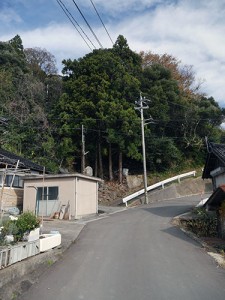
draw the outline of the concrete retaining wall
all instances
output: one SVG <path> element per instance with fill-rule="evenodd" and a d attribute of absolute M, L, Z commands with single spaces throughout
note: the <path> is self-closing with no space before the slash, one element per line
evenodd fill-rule
<path fill-rule="evenodd" d="M 190 178 L 192 179 L 186 179 L 182 181 L 181 182 L 181 183 L 172 184 L 168 186 L 163 189 L 153 191 L 148 193 L 149 202 L 153 202 L 178 198 L 186 196 L 202 194 L 202 195 L 213 192 L 212 191 L 212 185 L 210 180 L 206 180 L 204 181 L 200 178 L 195 178 L 197 179 Z"/>

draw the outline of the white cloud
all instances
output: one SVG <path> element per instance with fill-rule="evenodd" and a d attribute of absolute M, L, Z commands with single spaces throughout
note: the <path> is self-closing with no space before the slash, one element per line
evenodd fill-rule
<path fill-rule="evenodd" d="M 196 72 L 196 76 L 206 80 L 202 88 L 210 95 L 214 96 L 217 101 L 220 101 L 221 105 L 225 106 L 225 93 L 223 90 L 223 80 L 225 72 L 224 68 L 225 58 L 225 41 L 224 37 L 225 27 L 225 23 L 223 19 L 219 18 L 218 10 L 224 8 L 220 7 L 214 8 L 211 2 L 205 6 L 197 7 L 189 6 L 189 2 L 184 1 L 177 5 L 160 6 L 153 12 L 148 12 L 131 19 L 122 21 L 116 28 L 116 31 L 122 33 L 127 39 L 132 49 L 150 51 L 161 54 L 165 53 L 169 53 L 182 60 L 183 64 L 188 64 L 193 65 Z"/>
<path fill-rule="evenodd" d="M 123 34 L 127 39 L 131 49 L 138 52 L 142 50 L 161 54 L 166 53 L 171 54 L 181 60 L 183 64 L 193 65 L 196 72 L 196 77 L 201 78 L 206 80 L 203 86 L 203 90 L 207 92 L 209 96 L 213 96 L 221 105 L 225 106 L 225 94 L 223 78 L 225 77 L 225 41 L 224 37 L 225 27 L 225 22 L 224 18 L 225 10 L 225 5 L 223 0 L 210 0 L 206 1 L 200 0 L 182 0 L 174 2 L 170 0 L 165 1 L 161 0 L 116 0 L 112 1 L 98 0 L 93 0 L 97 7 L 104 8 L 104 13 L 102 17 L 106 17 L 109 21 L 106 25 L 114 42 L 119 34 Z M 46 49 L 56 56 L 59 66 L 62 59 L 68 58 L 75 59 L 81 57 L 90 51 L 85 43 L 69 22 L 65 19 L 65 23 L 51 23 L 42 28 L 37 28 L 34 30 L 27 30 L 11 32 L 11 35 L 0 36 L 0 40 L 8 40 L 18 33 L 21 35 L 25 47 L 41 47 Z M 107 35 L 102 28 L 95 28 L 96 33 L 104 47 L 111 47 L 112 45 Z M 124 16 L 115 22 L 114 19 L 117 13 Z M 82 1 L 82 5 L 90 5 L 90 0 Z M 148 9 L 151 5 L 155 9 Z M 7 19 L 10 20 L 10 12 Z M 111 14 L 106 16 L 106 12 Z M 20 18 L 17 16 L 19 22 Z"/>
<path fill-rule="evenodd" d="M 21 17 L 12 9 L 2 9 L 0 13 L 0 19 L 2 23 L 3 24 L 8 25 L 13 21 L 19 23 L 23 22 L 22 21 Z"/>

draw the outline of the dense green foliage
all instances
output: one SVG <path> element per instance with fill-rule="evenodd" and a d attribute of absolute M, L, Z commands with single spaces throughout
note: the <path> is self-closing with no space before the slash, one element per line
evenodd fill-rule
<path fill-rule="evenodd" d="M 31 212 L 25 212 L 19 216 L 17 220 L 8 220 L 4 222 L 3 221 L 0 237 L 0 238 L 3 244 L 4 243 L 5 237 L 8 235 L 13 235 L 14 239 L 14 242 L 21 241 L 23 240 L 25 234 L 27 234 L 31 231 L 40 226 L 40 222 L 38 218 Z"/>
<path fill-rule="evenodd" d="M 53 129 L 50 124 L 50 115 L 53 105 L 57 102 L 61 92 L 61 79 L 57 76 L 45 73 L 38 65 L 30 64 L 25 55 L 20 37 L 17 36 L 8 42 L 0 42 L 0 116 L 4 121 L 1 125 L 1 144 L 5 149 L 32 159 L 53 169 L 57 167 L 54 154 L 54 145 L 52 134 Z M 40 73 L 33 72 L 39 68 Z"/>
<path fill-rule="evenodd" d="M 125 38 L 120 35 L 112 48 L 95 50 L 82 58 L 75 60 L 64 60 L 63 77 L 56 75 L 55 59 L 47 50 L 38 48 L 30 49 L 23 49 L 21 38 L 17 36 L 8 42 L 0 42 L 0 100 L 1 142 L 2 147 L 6 149 L 29 158 L 45 166 L 49 171 L 57 172 L 60 167 L 81 171 L 81 127 L 84 126 L 84 130 L 86 153 L 85 157 L 86 163 L 94 168 L 96 176 L 105 177 L 112 179 L 119 169 L 120 181 L 122 168 L 140 169 L 142 164 L 140 113 L 134 109 L 135 101 L 139 99 L 141 90 L 143 96 L 151 100 L 148 104 L 149 108 L 144 111 L 146 120 L 152 117 L 154 122 L 145 127 L 147 167 L 148 171 L 164 171 L 170 168 L 181 168 L 186 164 L 203 164 L 205 154 L 204 141 L 205 136 L 217 143 L 223 140 L 223 133 L 219 127 L 223 118 L 223 111 L 212 97 L 208 98 L 198 92 L 198 88 L 193 88 L 195 80 L 192 70 L 186 66 L 182 69 L 178 60 L 168 55 L 137 54 L 130 49 Z"/>

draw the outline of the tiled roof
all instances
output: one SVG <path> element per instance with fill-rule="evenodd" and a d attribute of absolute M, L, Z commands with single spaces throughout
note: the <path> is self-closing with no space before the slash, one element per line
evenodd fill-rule
<path fill-rule="evenodd" d="M 35 171 L 41 172 L 43 171 L 43 167 L 31 161 L 20 156 L 14 154 L 10 152 L 0 148 L 0 164 L 7 164 L 11 166 L 16 166 L 18 159 L 19 161 L 19 168 L 25 169 L 29 169 Z"/>
<path fill-rule="evenodd" d="M 224 165 L 225 163 L 225 144 L 221 144 L 209 143 L 209 151 L 215 155 Z"/>
<path fill-rule="evenodd" d="M 210 173 L 210 172 L 218 167 L 224 167 L 225 165 L 225 144 L 208 143 L 207 147 L 208 151 L 208 152 L 205 165 L 203 172 L 202 178 L 211 178 Z"/>

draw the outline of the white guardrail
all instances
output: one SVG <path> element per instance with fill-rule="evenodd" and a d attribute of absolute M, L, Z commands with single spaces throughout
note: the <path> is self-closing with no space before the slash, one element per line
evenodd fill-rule
<path fill-rule="evenodd" d="M 190 172 L 175 176 L 157 183 L 147 187 L 147 191 L 150 191 L 155 189 L 159 187 L 160 187 L 164 188 L 165 184 L 178 180 L 179 184 L 180 183 L 180 179 L 183 178 L 191 176 L 195 176 L 196 175 L 196 171 L 192 171 Z M 125 202 L 127 207 L 127 202 L 143 194 L 144 194 L 145 190 L 143 189 L 140 190 L 122 199 L 124 204 Z"/>

